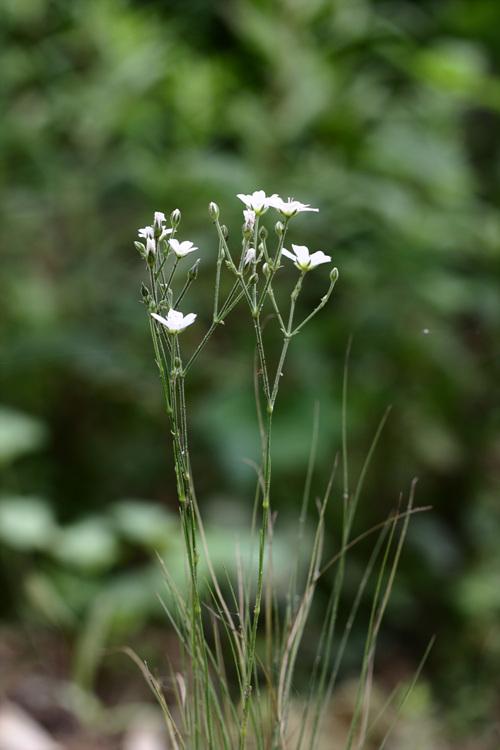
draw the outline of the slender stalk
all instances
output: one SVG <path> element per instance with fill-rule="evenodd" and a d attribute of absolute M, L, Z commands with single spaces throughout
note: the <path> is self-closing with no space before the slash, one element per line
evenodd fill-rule
<path fill-rule="evenodd" d="M 252 687 L 252 678 L 255 662 L 255 657 L 257 633 L 263 589 L 263 577 L 266 540 L 266 532 L 269 520 L 271 465 L 271 446 L 272 410 L 268 409 L 266 424 L 266 443 L 264 457 L 264 489 L 262 503 L 262 519 L 259 534 L 259 548 L 257 582 L 256 594 L 245 671 L 245 677 L 242 706 L 242 713 L 239 742 L 239 750 L 244 750 L 247 738 L 248 720 Z"/>

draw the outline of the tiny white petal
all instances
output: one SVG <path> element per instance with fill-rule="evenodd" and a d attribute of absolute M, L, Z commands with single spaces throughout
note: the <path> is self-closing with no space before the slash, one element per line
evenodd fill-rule
<path fill-rule="evenodd" d="M 310 257 L 310 263 L 311 269 L 321 264 L 326 263 L 331 261 L 331 257 L 327 255 L 321 251 L 315 251 Z"/>
<path fill-rule="evenodd" d="M 160 315 L 156 313 L 152 312 L 151 315 L 151 316 L 159 322 L 166 326 L 168 326 L 168 322 L 167 319 Z"/>
<path fill-rule="evenodd" d="M 255 211 L 252 209 L 244 209 L 243 213 L 244 215 L 244 225 L 246 229 L 253 230 L 255 225 L 256 217 Z"/>
<path fill-rule="evenodd" d="M 246 252 L 244 260 L 244 265 L 247 265 L 255 260 L 256 256 L 256 252 L 255 248 L 251 247 L 249 247 Z"/>
<path fill-rule="evenodd" d="M 154 228 L 151 226 L 145 226 L 147 227 L 140 228 L 138 231 L 138 236 L 143 238 L 152 237 L 154 236 Z"/>
<path fill-rule="evenodd" d="M 305 246 L 296 245 L 292 243 L 292 248 L 299 264 L 304 265 L 308 265 L 310 260 L 310 256 L 308 248 Z"/>
<path fill-rule="evenodd" d="M 185 328 L 190 325 L 194 322 L 197 316 L 195 313 L 190 313 L 185 316 L 184 317 L 183 324 L 183 328 Z"/>
<path fill-rule="evenodd" d="M 294 261 L 296 260 L 296 256 L 288 250 L 286 248 L 282 248 L 282 255 L 284 255 Z"/>

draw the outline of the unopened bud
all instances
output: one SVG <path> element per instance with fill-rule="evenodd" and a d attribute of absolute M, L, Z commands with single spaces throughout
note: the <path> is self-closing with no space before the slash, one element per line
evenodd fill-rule
<path fill-rule="evenodd" d="M 209 205 L 208 209 L 210 218 L 215 222 L 219 217 L 219 207 L 216 203 L 212 201 Z"/>
<path fill-rule="evenodd" d="M 263 272 L 267 279 L 270 276 L 271 272 L 271 271 L 270 267 L 268 263 L 264 263 L 262 268 Z"/>
<path fill-rule="evenodd" d="M 174 209 L 170 215 L 170 219 L 172 227 L 176 228 L 179 224 L 181 220 L 181 213 L 179 209 Z"/>
<path fill-rule="evenodd" d="M 134 245 L 136 249 L 139 253 L 144 260 L 146 257 L 146 248 L 143 243 L 142 243 L 138 241 L 134 241 Z"/>
<path fill-rule="evenodd" d="M 283 234 L 284 230 L 284 226 L 282 222 L 278 221 L 275 225 L 275 231 L 276 233 L 280 238 Z"/>
<path fill-rule="evenodd" d="M 268 231 L 267 231 L 266 227 L 262 226 L 259 231 L 259 238 L 263 241 L 265 241 L 267 239 L 268 235 Z"/>
<path fill-rule="evenodd" d="M 198 275 L 198 269 L 200 260 L 198 259 L 197 259 L 193 266 L 189 269 L 187 276 L 188 280 L 191 281 L 196 279 Z"/>
<path fill-rule="evenodd" d="M 245 222 L 242 227 L 242 234 L 244 238 L 244 239 L 248 240 L 252 239 L 253 235 L 253 229 L 249 224 L 248 222 Z"/>
<path fill-rule="evenodd" d="M 332 283 L 335 283 L 337 280 L 339 276 L 339 272 L 337 267 L 335 267 L 331 270 L 330 275 L 330 279 Z"/>
<path fill-rule="evenodd" d="M 142 283 L 141 288 L 141 293 L 142 297 L 145 302 L 149 302 L 150 298 L 150 295 L 149 290 L 144 283 Z"/>
<path fill-rule="evenodd" d="M 221 225 L 221 232 L 224 239 L 227 239 L 229 235 L 229 231 L 227 226 L 225 225 Z"/>

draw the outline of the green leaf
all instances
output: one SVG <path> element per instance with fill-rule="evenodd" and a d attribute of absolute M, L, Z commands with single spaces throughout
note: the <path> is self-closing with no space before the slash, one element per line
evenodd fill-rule
<path fill-rule="evenodd" d="M 62 562 L 89 571 L 99 571 L 110 567 L 116 562 L 119 552 L 119 546 L 116 538 L 105 519 L 97 517 L 91 517 L 75 523 L 61 530 L 54 552 L 55 556 Z"/>
<path fill-rule="evenodd" d="M 0 498 L 0 539 L 9 546 L 24 551 L 31 551 L 37 549 L 46 549 L 52 544 L 56 528 L 51 509 L 44 499 L 36 497 L 10 496 Z"/>
<path fill-rule="evenodd" d="M 4 407 L 0 407 L 0 464 L 7 464 L 21 455 L 35 450 L 42 446 L 46 438 L 46 431 L 43 425 L 37 420 L 20 412 Z"/>

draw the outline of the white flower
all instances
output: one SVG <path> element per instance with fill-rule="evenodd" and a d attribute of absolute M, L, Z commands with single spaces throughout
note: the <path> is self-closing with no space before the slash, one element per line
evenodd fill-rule
<path fill-rule="evenodd" d="M 180 242 L 176 239 L 170 239 L 168 242 L 177 257 L 180 258 L 185 256 L 192 252 L 196 251 L 199 248 L 190 241 L 184 241 Z"/>
<path fill-rule="evenodd" d="M 249 247 L 246 252 L 244 259 L 244 264 L 245 266 L 255 261 L 256 256 L 256 252 L 255 248 L 251 247 Z"/>
<path fill-rule="evenodd" d="M 172 334 L 178 334 L 194 322 L 197 316 L 196 314 L 190 313 L 184 316 L 182 313 L 173 309 L 170 309 L 167 314 L 166 318 L 156 313 L 151 313 L 152 317 L 167 328 L 168 332 Z"/>
<path fill-rule="evenodd" d="M 150 236 L 146 237 L 146 247 L 147 254 L 148 256 L 151 252 L 153 255 L 156 253 L 156 244 L 154 238 Z"/>
<path fill-rule="evenodd" d="M 274 194 L 268 198 L 263 190 L 258 191 L 255 191 L 251 194 L 237 194 L 237 196 L 245 205 L 249 209 L 253 210 L 257 216 L 265 213 L 270 205 L 269 201 L 277 195 Z"/>
<path fill-rule="evenodd" d="M 155 231 L 155 226 L 146 226 L 138 230 L 138 236 L 145 239 L 149 237 L 154 237 Z M 160 241 L 163 239 L 174 230 L 171 228 L 167 228 L 161 225 L 157 227 L 160 229 L 161 227 L 161 233 L 159 237 Z"/>
<path fill-rule="evenodd" d="M 320 209 L 313 208 L 308 204 L 304 204 L 289 197 L 286 201 L 282 199 L 279 196 L 275 195 L 269 198 L 268 205 L 276 209 L 285 217 L 290 218 L 301 212 L 318 212 Z"/>
<path fill-rule="evenodd" d="M 294 261 L 295 266 L 300 270 L 305 272 L 310 270 L 321 264 L 326 263 L 331 261 L 331 257 L 326 255 L 321 251 L 317 251 L 311 254 L 306 246 L 303 246 L 292 244 L 293 253 L 284 248 L 283 247 L 282 254 Z"/>
<path fill-rule="evenodd" d="M 147 227 L 140 228 L 138 231 L 138 236 L 144 238 L 153 237 L 154 235 L 154 230 L 153 226 L 145 226 Z"/>
<path fill-rule="evenodd" d="M 166 221 L 165 213 L 157 211 L 155 212 L 154 213 L 154 226 L 159 229 L 164 227 L 163 226 L 163 225 Z"/>
<path fill-rule="evenodd" d="M 252 209 L 244 209 L 243 213 L 244 215 L 244 228 L 247 230 L 253 230 L 255 225 L 256 215 L 255 211 Z"/>

